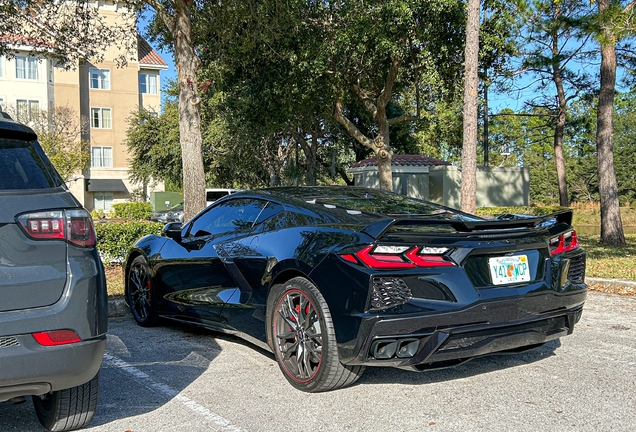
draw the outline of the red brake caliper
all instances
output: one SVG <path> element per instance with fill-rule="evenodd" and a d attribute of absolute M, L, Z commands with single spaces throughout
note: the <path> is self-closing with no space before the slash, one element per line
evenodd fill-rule
<path fill-rule="evenodd" d="M 298 305 L 296 305 L 294 309 L 296 313 L 300 313 L 300 306 Z M 292 316 L 289 318 L 293 321 L 296 321 L 294 317 Z M 294 329 L 290 328 L 290 332 L 293 332 L 293 330 Z M 296 338 L 294 338 L 294 342 L 296 342 Z"/>

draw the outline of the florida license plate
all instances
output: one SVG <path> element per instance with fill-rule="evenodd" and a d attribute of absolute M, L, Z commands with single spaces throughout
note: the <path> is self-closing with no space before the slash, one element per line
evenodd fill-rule
<path fill-rule="evenodd" d="M 527 255 L 514 255 L 516 256 L 494 257 L 489 259 L 489 266 L 493 284 L 496 285 L 509 284 L 530 281 L 530 273 Z"/>

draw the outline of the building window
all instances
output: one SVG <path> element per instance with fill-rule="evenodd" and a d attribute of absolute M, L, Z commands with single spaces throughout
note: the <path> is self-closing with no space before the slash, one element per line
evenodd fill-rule
<path fill-rule="evenodd" d="M 91 163 L 92 167 L 101 168 L 112 168 L 113 164 L 112 157 L 112 147 L 92 147 L 92 154 Z"/>
<path fill-rule="evenodd" d="M 15 56 L 16 66 L 16 78 L 18 79 L 39 80 L 38 71 L 38 62 L 37 58 L 30 56 Z"/>
<path fill-rule="evenodd" d="M 16 107 L 17 121 L 24 123 L 27 123 L 36 119 L 39 113 L 39 101 L 35 100 L 16 100 Z"/>
<path fill-rule="evenodd" d="M 158 94 L 158 85 L 157 87 L 158 75 L 154 74 L 140 73 L 139 76 L 139 89 L 140 93 L 151 94 Z"/>
<path fill-rule="evenodd" d="M 110 70 L 106 69 L 90 68 L 90 88 L 93 89 L 110 90 Z"/>
<path fill-rule="evenodd" d="M 112 210 L 113 200 L 113 192 L 93 192 L 93 206 L 95 210 L 99 210 L 108 211 Z"/>
<path fill-rule="evenodd" d="M 111 108 L 91 108 L 91 128 L 111 129 L 112 125 L 111 118 Z"/>

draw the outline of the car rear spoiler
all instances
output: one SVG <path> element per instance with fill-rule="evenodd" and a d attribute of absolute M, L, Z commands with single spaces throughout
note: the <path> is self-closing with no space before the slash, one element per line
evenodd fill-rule
<path fill-rule="evenodd" d="M 571 225 L 573 214 L 572 210 L 565 210 L 539 217 L 513 214 L 503 214 L 498 216 L 493 220 L 466 221 L 434 218 L 406 218 L 384 219 L 366 226 L 362 231 L 367 234 L 376 239 L 380 237 L 384 234 L 392 227 L 399 225 L 446 225 L 451 227 L 458 232 L 469 232 L 491 230 L 519 229 L 540 227 L 547 227 L 562 223 Z"/>

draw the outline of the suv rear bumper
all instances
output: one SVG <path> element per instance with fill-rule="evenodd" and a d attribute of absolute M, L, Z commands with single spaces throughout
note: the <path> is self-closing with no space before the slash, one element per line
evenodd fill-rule
<path fill-rule="evenodd" d="M 95 249 L 89 251 L 71 246 L 68 249 L 68 271 L 70 275 L 63 293 L 57 302 L 49 306 L 28 309 L 0 312 L 0 402 L 18 396 L 44 394 L 48 392 L 75 387 L 91 380 L 97 373 L 100 367 L 105 347 L 108 318 L 108 305 L 104 269 Z M 37 343 L 31 333 L 64 329 L 74 330 L 82 341 L 78 343 L 45 347 Z"/>
<path fill-rule="evenodd" d="M 95 339 L 73 344 L 50 347 L 44 347 L 38 344 L 31 335 L 21 335 L 12 337 L 1 337 L 0 341 L 11 339 L 15 341 L 11 346 L 0 348 L 0 402 L 20 396 L 45 394 L 52 391 L 74 387 L 88 382 L 96 375 L 100 368 L 106 344 L 106 336 L 103 335 Z"/>

